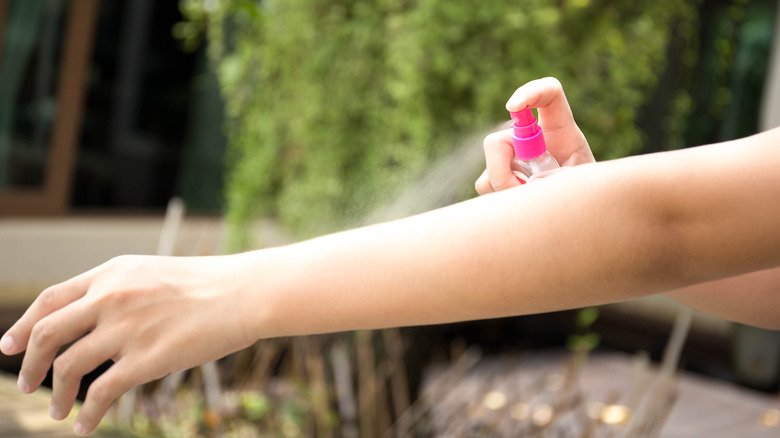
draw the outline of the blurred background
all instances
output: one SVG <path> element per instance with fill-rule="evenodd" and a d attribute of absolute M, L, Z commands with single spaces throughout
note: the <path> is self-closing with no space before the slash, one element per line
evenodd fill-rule
<path fill-rule="evenodd" d="M 0 330 L 8 328 L 42 289 L 123 253 L 217 254 L 275 245 L 432 209 L 473 196 L 473 182 L 484 167 L 480 141 L 508 118 L 503 104 L 517 87 L 532 79 L 553 75 L 561 80 L 579 124 L 599 160 L 687 147 L 742 137 L 780 125 L 780 62 L 776 0 L 629 1 L 625 0 L 427 1 L 275 0 L 0 0 Z M 408 404 L 420 393 L 427 365 L 459 358 L 473 345 L 489 356 L 545 349 L 644 352 L 659 361 L 680 305 L 659 296 L 596 309 L 378 333 L 277 341 L 221 363 L 220 385 L 233 388 L 255 381 L 257 392 L 236 402 L 253 413 L 247 424 L 272 424 L 267 396 L 298 400 L 292 415 L 296 426 L 279 436 L 348 436 L 335 378 L 320 377 L 347 361 L 355 374 L 368 359 L 389 377 L 403 367 Z M 686 371 L 770 395 L 780 390 L 780 335 L 695 313 L 680 362 Z M 219 409 L 209 404 L 191 427 L 213 433 L 231 430 Z M 283 375 L 309 389 L 267 394 L 260 385 Z M 375 423 L 398 421 L 403 407 L 396 405 L 386 419 L 366 414 Z M 9 373 L 18 370 L 20 359 L 1 357 L 0 364 Z M 135 423 L 136 431 L 162 433 L 156 423 Z M 182 377 L 182 382 L 208 382 L 208 372 Z M 404 397 L 385 395 L 385 405 Z M 360 436 L 376 436 L 360 426 Z"/>

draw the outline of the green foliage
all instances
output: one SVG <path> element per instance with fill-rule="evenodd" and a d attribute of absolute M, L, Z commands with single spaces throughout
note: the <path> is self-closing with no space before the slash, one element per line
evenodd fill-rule
<path fill-rule="evenodd" d="M 575 320 L 575 325 L 577 329 L 577 333 L 569 336 L 566 343 L 569 350 L 576 352 L 586 352 L 592 350 L 598 346 L 600 342 L 600 335 L 591 331 L 593 325 L 598 318 L 599 312 L 598 307 L 588 307 L 582 309 L 577 312 Z"/>
<path fill-rule="evenodd" d="M 582 330 L 590 328 L 596 321 L 598 319 L 599 311 L 598 307 L 586 307 L 577 312 L 576 323 L 577 328 Z"/>
<path fill-rule="evenodd" d="M 596 348 L 600 342 L 600 334 L 590 332 L 579 335 L 572 335 L 567 340 L 567 348 L 572 351 L 577 352 L 583 351 L 584 352 L 590 351 Z"/>
<path fill-rule="evenodd" d="M 272 408 L 271 403 L 267 396 L 259 392 L 250 391 L 241 392 L 240 399 L 241 405 L 247 417 L 251 420 L 256 421 L 262 419 L 268 415 Z"/>
<path fill-rule="evenodd" d="M 227 217 L 239 231 L 261 215 L 272 215 L 304 236 L 342 228 L 383 202 L 403 183 L 414 179 L 461 137 L 487 128 L 508 117 L 503 105 L 515 89 L 527 81 L 544 76 L 557 76 L 563 84 L 579 122 L 598 158 L 605 159 L 627 155 L 641 148 L 641 136 L 634 123 L 637 110 L 652 90 L 665 64 L 666 47 L 674 26 L 695 20 L 694 1 L 656 0 L 543 0 L 475 2 L 471 1 L 357 0 L 214 1 L 182 0 L 182 8 L 191 24 L 177 30 L 191 44 L 197 29 L 207 29 L 210 54 L 215 63 L 227 105 L 230 172 L 227 184 Z"/>
<path fill-rule="evenodd" d="M 298 438 L 309 436 L 306 432 L 306 421 L 313 415 L 303 390 L 289 388 L 285 394 L 270 395 L 256 391 L 227 392 L 223 394 L 223 411 L 217 412 L 209 411 L 204 405 L 202 393 L 186 387 L 178 392 L 172 412 L 165 415 L 150 416 L 139 412 L 133 416 L 131 424 L 121 425 L 110 418 L 101 424 L 99 431 L 106 436 L 158 438 L 195 438 L 219 436 L 225 438 Z"/>
<path fill-rule="evenodd" d="M 772 45 L 777 2 L 767 0 L 759 1 L 734 0 L 730 2 L 715 2 L 704 4 L 701 9 L 702 37 L 699 62 L 693 70 L 694 83 L 690 88 L 690 109 L 683 134 L 687 143 L 694 145 L 730 140 L 751 135 L 759 131 L 760 108 Z"/>

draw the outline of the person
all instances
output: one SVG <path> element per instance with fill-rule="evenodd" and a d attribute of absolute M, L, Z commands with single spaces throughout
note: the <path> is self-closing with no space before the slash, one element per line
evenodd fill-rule
<path fill-rule="evenodd" d="M 724 318 L 770 328 L 780 328 L 780 229 L 780 152 L 780 129 L 729 142 L 596 163 L 576 123 L 560 83 L 552 77 L 528 82 L 515 92 L 506 106 L 513 111 L 535 106 L 550 151 L 566 169 L 536 179 L 521 187 L 510 171 L 511 143 L 509 130 L 485 138 L 486 172 L 476 181 L 476 189 L 483 196 L 408 218 L 324 236 L 292 245 L 222 256 L 191 257 L 121 256 L 64 282 L 47 288 L 0 340 L 0 350 L 8 356 L 25 352 L 18 382 L 23 393 L 35 391 L 53 363 L 53 388 L 50 414 L 56 419 L 65 418 L 73 407 L 81 377 L 110 358 L 114 364 L 91 384 L 73 428 L 82 435 L 94 430 L 115 399 L 135 385 L 225 356 L 264 338 L 460 321 L 547 312 L 602 304 L 663 293 L 686 304 Z M 59 355 L 61 346 L 74 342 Z"/>

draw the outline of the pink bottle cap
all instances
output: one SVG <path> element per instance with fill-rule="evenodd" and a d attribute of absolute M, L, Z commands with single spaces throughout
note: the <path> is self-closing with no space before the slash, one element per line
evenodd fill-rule
<path fill-rule="evenodd" d="M 541 156 L 546 150 L 546 146 L 541 129 L 538 125 L 536 120 L 530 107 L 517 112 L 510 112 L 513 123 L 513 143 L 516 157 L 523 160 L 530 160 Z"/>

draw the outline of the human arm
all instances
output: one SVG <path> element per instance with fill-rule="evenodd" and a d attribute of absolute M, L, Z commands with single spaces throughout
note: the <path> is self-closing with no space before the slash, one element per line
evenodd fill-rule
<path fill-rule="evenodd" d="M 254 332 L 258 336 L 271 329 L 269 335 L 292 334 L 430 323 L 544 312 L 624 300 L 777 266 L 780 261 L 780 235 L 774 230 L 780 218 L 780 206 L 768 201 L 780 188 L 779 157 L 772 153 L 780 131 L 776 131 L 729 143 L 580 166 L 521 188 L 505 191 L 409 219 L 330 236 L 280 249 L 280 268 L 298 269 L 292 259 L 308 268 L 291 283 L 282 285 L 283 293 L 267 299 L 275 317 Z M 767 294 L 748 322 L 771 327 L 780 325 L 780 302 L 777 294 Z M 312 289 L 325 300 L 316 304 L 315 317 L 290 325 L 287 316 L 310 303 Z M 722 297 L 733 307 L 740 306 L 741 298 L 737 293 Z"/>
<path fill-rule="evenodd" d="M 27 351 L 20 377 L 33 389 L 40 384 L 59 347 L 90 332 L 55 360 L 53 404 L 59 418 L 70 409 L 80 377 L 103 360 L 112 358 L 116 364 L 93 383 L 77 420 L 89 431 L 95 427 L 113 399 L 134 385 L 222 356 L 262 338 L 356 329 L 437 323 L 544 312 L 625 300 L 780 265 L 780 203 L 770 202 L 780 194 L 780 154 L 775 153 L 780 129 L 730 143 L 583 165 L 518 188 L 510 189 L 409 218 L 331 235 L 284 247 L 219 257 L 197 258 L 123 257 L 46 291 L 8 333 L 14 345 L 1 344 L 6 355 Z M 776 295 L 766 300 L 770 315 L 780 307 Z"/>
<path fill-rule="evenodd" d="M 702 283 L 667 292 L 667 296 L 681 303 L 706 313 L 736 322 L 777 330 L 780 330 L 780 268 L 771 268 L 745 274 Z"/>
<path fill-rule="evenodd" d="M 780 319 L 777 302 L 778 298 L 777 290 L 780 284 L 780 267 L 692 285 L 679 290 L 669 291 L 666 295 L 680 302 L 705 312 L 731 320 L 761 326 L 776 327 Z M 514 93 L 507 103 L 507 111 L 518 111 L 528 106 L 537 107 L 549 150 L 563 166 L 573 166 L 594 161 L 586 140 L 576 124 L 560 83 L 555 78 L 543 78 L 525 84 Z M 510 164 L 513 154 L 510 129 L 487 136 L 484 146 L 487 169 L 475 183 L 477 193 L 484 194 L 520 185 L 511 173 Z M 724 174 L 718 178 L 729 178 L 731 172 L 724 170 Z M 699 166 L 697 162 L 688 162 L 686 166 Z M 778 141 L 770 138 L 770 143 Z M 749 143 L 753 140 L 742 140 Z"/>

